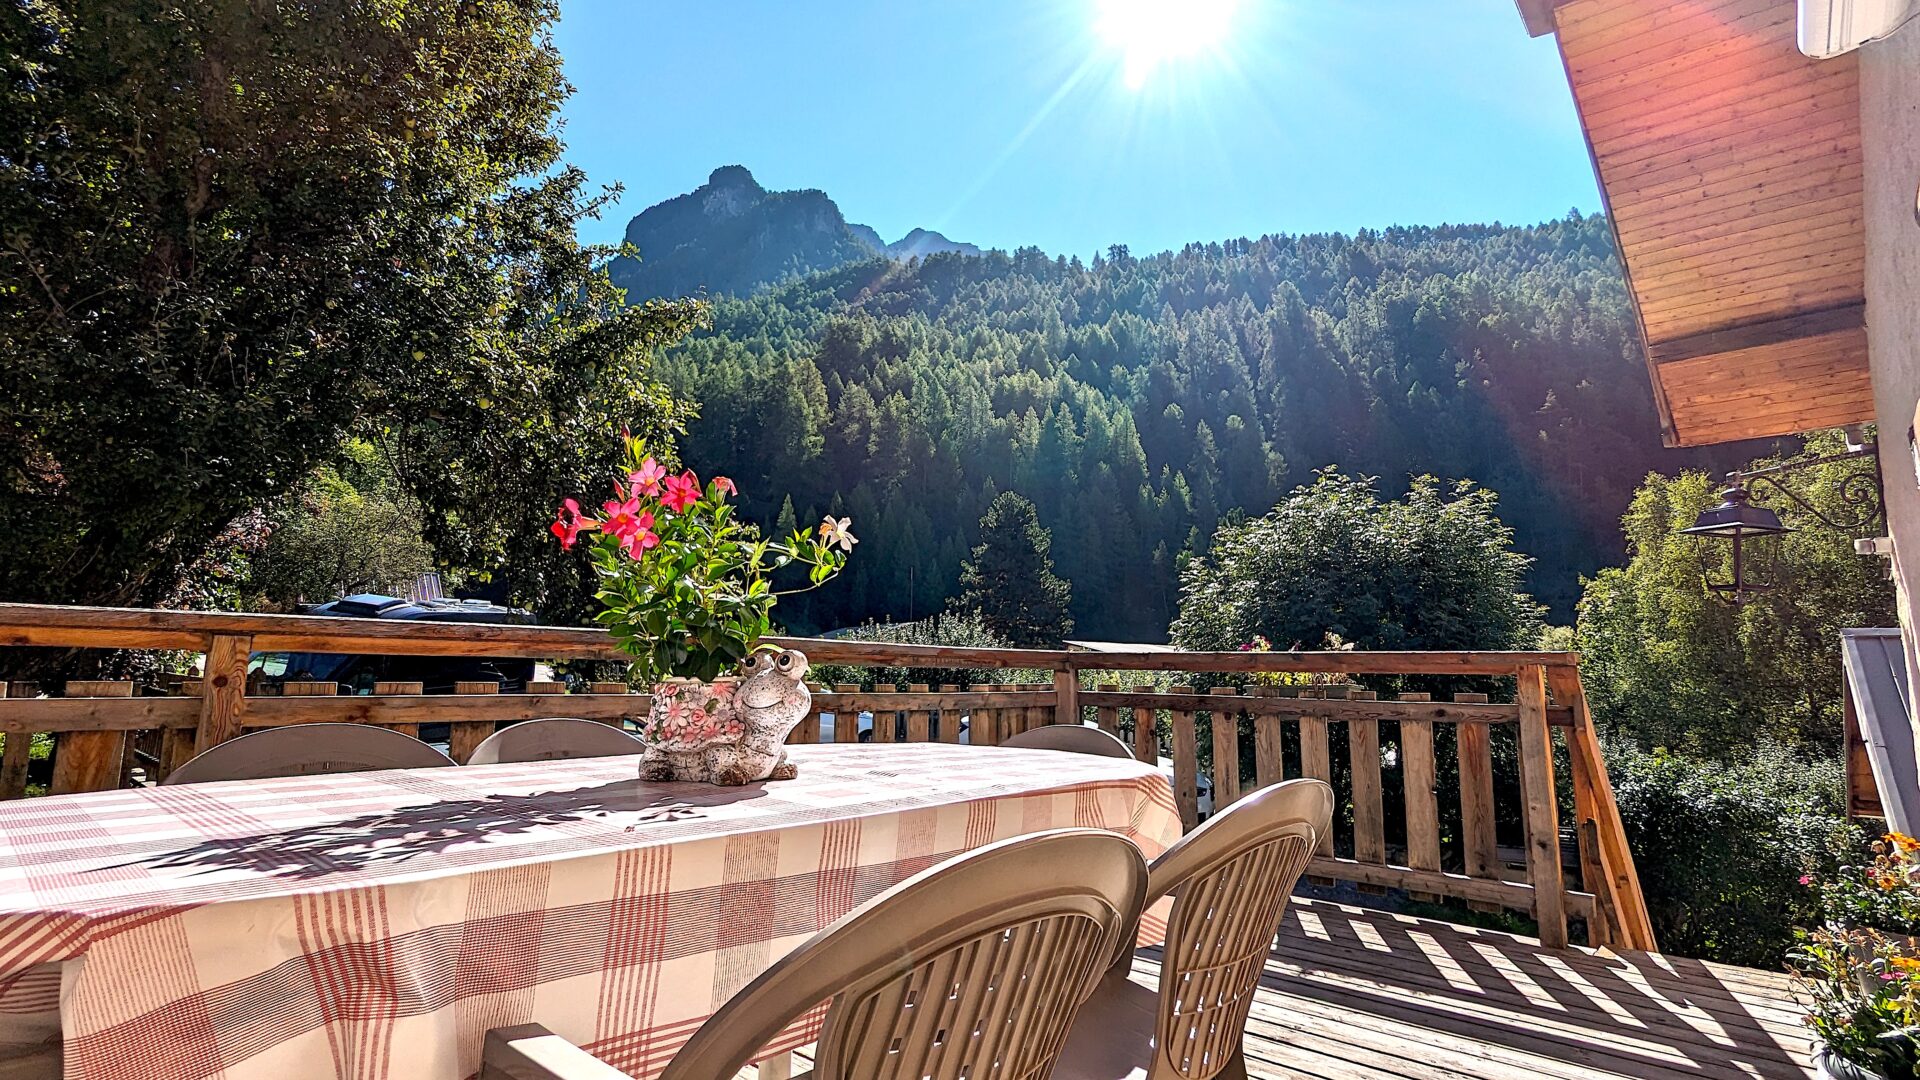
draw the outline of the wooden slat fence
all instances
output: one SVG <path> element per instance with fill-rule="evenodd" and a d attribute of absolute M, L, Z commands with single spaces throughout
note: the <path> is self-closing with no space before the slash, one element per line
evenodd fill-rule
<path fill-rule="evenodd" d="M 1196 827 L 1208 808 L 1221 809 L 1258 787 L 1305 775 L 1334 783 L 1342 812 L 1309 868 L 1310 878 L 1529 913 L 1549 947 L 1567 943 L 1569 917 L 1586 921 L 1589 942 L 1651 951 L 1655 943 L 1573 654 L 1549 652 L 1105 653 L 948 647 L 784 638 L 776 643 L 804 651 L 815 664 L 1053 672 L 1051 683 L 823 687 L 790 741 L 965 742 L 990 746 L 1039 724 L 1091 722 L 1123 739 L 1140 759 L 1167 768 L 1184 825 Z M 277 695 L 248 691 L 248 661 L 260 651 L 620 659 L 609 638 L 598 630 L 0 604 L 0 646 L 189 650 L 204 655 L 201 677 L 178 680 L 167 696 L 141 695 L 131 682 L 72 683 L 59 698 L 0 694 L 0 798 L 21 798 L 30 786 L 29 738 L 43 732 L 54 738 L 49 790 L 77 793 L 160 779 L 197 752 L 253 729 L 326 721 L 381 725 L 418 737 L 424 725 L 449 725 L 449 751 L 459 761 L 502 724 L 558 715 L 625 724 L 644 718 L 650 699 L 615 681 L 570 694 L 559 683 L 533 683 L 513 694 L 494 683 L 461 683 L 453 694 L 424 695 L 420 683 L 380 683 L 371 695 L 340 695 L 331 683 L 286 683 Z M 1345 680 L 1352 675 L 1468 676 L 1512 686 L 1510 703 L 1462 692 L 1442 701 L 1416 692 L 1385 701 Z M 1572 794 L 1575 865 L 1563 869 L 1556 752 L 1563 754 Z M 1268 686 L 1261 677 L 1307 673 L 1321 683 Z M 1129 685 L 1124 672 L 1158 673 L 1150 685 Z M 1520 842 L 1502 859 L 1501 823 Z M 1244 689 L 1221 676 L 1256 676 Z"/>

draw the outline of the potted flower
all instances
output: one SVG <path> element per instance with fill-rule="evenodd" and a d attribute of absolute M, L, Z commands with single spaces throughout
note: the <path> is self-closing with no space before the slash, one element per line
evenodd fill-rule
<path fill-rule="evenodd" d="M 781 596 L 819 587 L 841 571 L 855 543 L 847 519 L 828 518 L 812 533 L 797 530 L 790 538 L 768 539 L 734 514 L 735 483 L 718 476 L 703 485 L 691 468 L 674 472 L 629 434 L 622 470 L 598 516 L 567 498 L 550 529 L 568 550 L 586 533 L 603 611 L 598 616 L 622 651 L 634 658 L 634 677 L 652 690 L 653 703 L 642 729 L 641 777 L 738 784 L 793 774 L 781 744 L 810 707 L 804 655 L 762 644 L 771 627 L 771 610 Z M 804 586 L 775 590 L 772 575 L 789 567 L 806 569 Z"/>
<path fill-rule="evenodd" d="M 1800 881 L 1819 890 L 1823 925 L 1803 935 L 1793 955 L 1796 974 L 1810 1001 L 1807 1021 L 1820 1043 L 1815 1059 L 1822 1076 L 1838 1080 L 1890 1080 L 1920 1075 L 1920 936 L 1920 842 L 1896 832 L 1872 843 L 1872 859 L 1861 865 L 1843 866 L 1829 881 L 1819 882 L 1810 874 Z"/>

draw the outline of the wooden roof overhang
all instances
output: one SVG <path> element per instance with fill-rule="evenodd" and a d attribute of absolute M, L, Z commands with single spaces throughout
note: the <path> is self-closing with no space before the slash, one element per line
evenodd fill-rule
<path fill-rule="evenodd" d="M 1858 64 L 1854 55 L 1816 62 L 1797 51 L 1795 0 L 1516 0 L 1532 34 L 1555 34 L 1626 272 L 1646 349 L 1665 440 L 1670 445 L 1700 445 L 1837 427 L 1873 419 L 1864 322 L 1864 238 Z"/>

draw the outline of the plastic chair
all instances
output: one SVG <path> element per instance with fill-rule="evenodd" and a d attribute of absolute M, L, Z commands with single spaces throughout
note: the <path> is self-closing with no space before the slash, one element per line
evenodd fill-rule
<path fill-rule="evenodd" d="M 1129 980 L 1130 947 L 1085 1006 L 1053 1077 L 1057 1080 L 1243 1080 L 1247 1076 L 1242 1047 L 1245 1026 L 1268 952 L 1292 891 L 1329 824 L 1333 807 L 1332 789 L 1320 780 L 1299 779 L 1261 789 L 1235 802 L 1166 851 L 1151 867 L 1147 904 L 1174 895 L 1157 991 Z"/>
<path fill-rule="evenodd" d="M 481 742 L 470 755 L 467 764 L 472 765 L 634 755 L 642 754 L 643 746 L 636 738 L 617 728 L 595 721 L 573 718 L 551 718 L 526 721 L 501 728 Z"/>
<path fill-rule="evenodd" d="M 379 770 L 454 766 L 453 759 L 416 739 L 385 728 L 350 723 L 313 723 L 261 730 L 219 744 L 180 765 L 161 782 L 167 785 Z"/>
<path fill-rule="evenodd" d="M 1002 740 L 999 745 L 1005 747 L 1054 750 L 1118 758 L 1132 759 L 1134 755 L 1127 746 L 1114 736 L 1098 728 L 1072 724 L 1054 724 L 1029 729 Z"/>
<path fill-rule="evenodd" d="M 718 1010 L 677 1054 L 659 1080 L 719 1080 L 732 1077 L 792 1021 L 826 1001 L 829 1005 L 815 1055 L 814 1080 L 959 1080 L 973 1076 L 1036 1080 L 1048 1076 L 1080 1006 L 1101 978 L 1121 943 L 1133 936 L 1146 891 L 1146 869 L 1138 849 L 1117 833 L 1068 828 L 990 844 L 916 875 L 862 905 L 762 973 Z M 535 1025 L 490 1031 L 484 1051 L 481 1080 L 613 1076 L 606 1066 Z"/>

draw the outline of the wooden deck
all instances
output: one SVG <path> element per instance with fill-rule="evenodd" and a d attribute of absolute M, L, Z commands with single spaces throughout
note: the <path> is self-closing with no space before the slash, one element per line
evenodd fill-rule
<path fill-rule="evenodd" d="M 1291 905 L 1249 1024 L 1246 1046 L 1250 1075 L 1261 1080 L 1532 1080 L 1780 1078 L 1800 1080 L 1811 1076 L 1810 1045 L 1786 975 L 1648 954 L 1544 949 L 1530 938 L 1297 898 Z M 1137 956 L 1133 977 L 1149 986 L 1157 981 L 1156 953 L 1145 949 Z M 810 1066 L 804 1053 L 796 1055 L 796 1067 Z"/>

